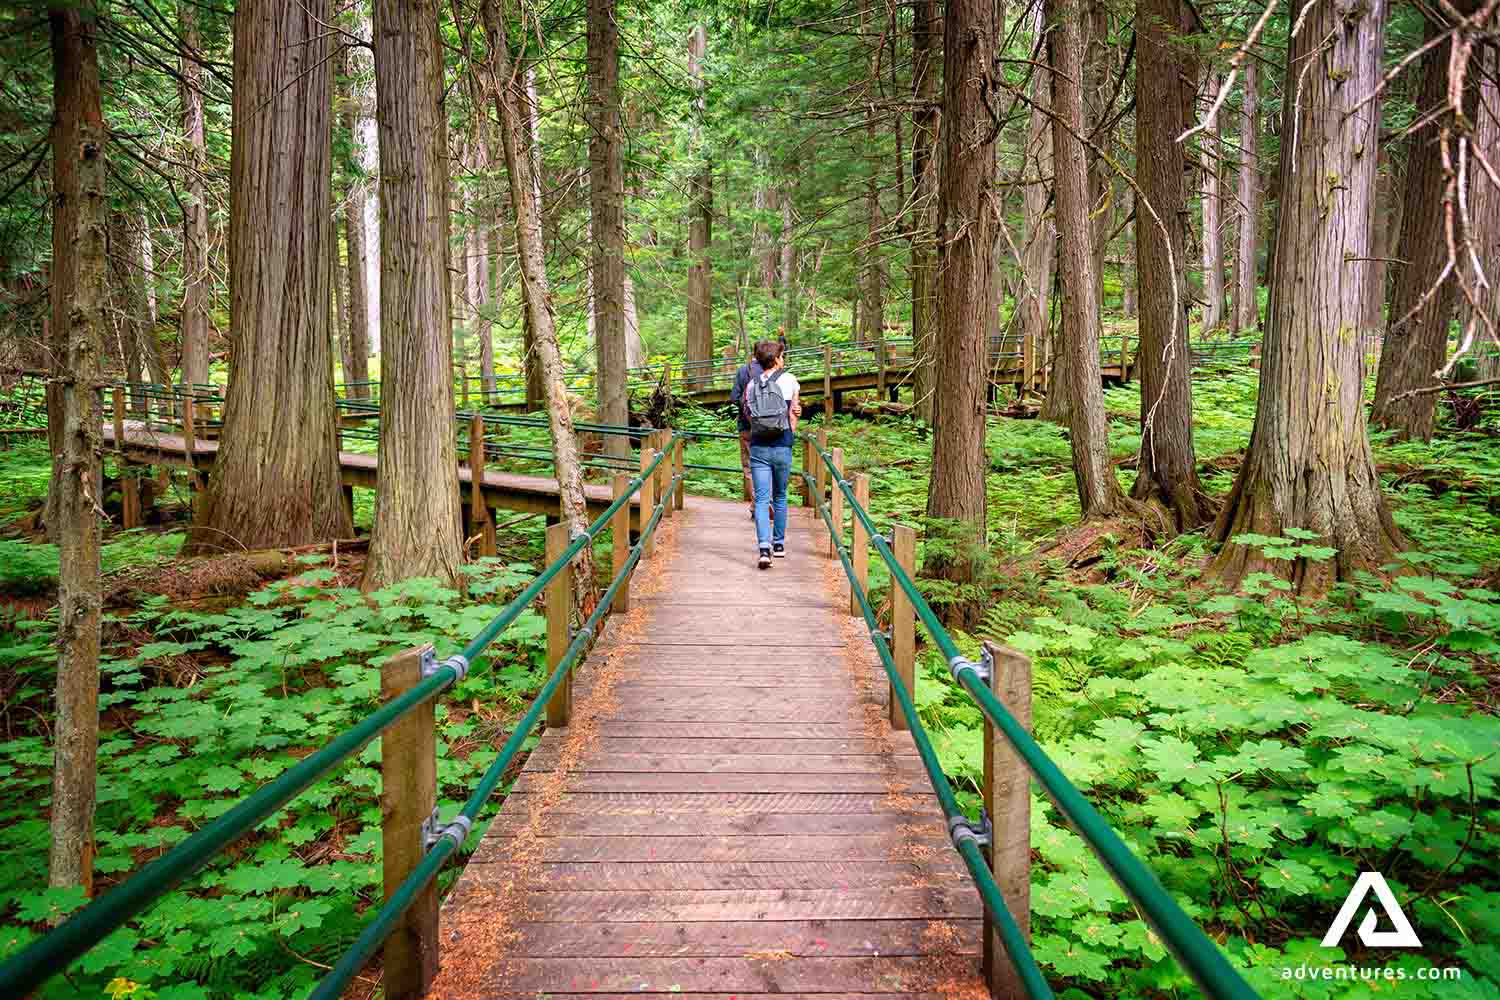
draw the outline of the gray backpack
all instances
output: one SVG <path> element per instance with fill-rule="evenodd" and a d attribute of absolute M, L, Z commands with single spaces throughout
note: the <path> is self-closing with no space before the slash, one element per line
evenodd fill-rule
<path fill-rule="evenodd" d="M 757 378 L 752 378 L 745 387 L 743 397 L 744 414 L 749 424 L 752 442 L 779 438 L 791 427 L 789 415 L 789 400 L 783 395 L 780 385 L 779 374 L 764 374 Z"/>

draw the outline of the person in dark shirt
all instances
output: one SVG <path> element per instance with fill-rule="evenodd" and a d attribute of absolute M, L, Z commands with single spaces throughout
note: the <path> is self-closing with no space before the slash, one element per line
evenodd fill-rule
<path fill-rule="evenodd" d="M 743 498 L 750 502 L 751 517 L 754 517 L 754 489 L 750 466 L 750 425 L 744 413 L 743 402 L 744 388 L 751 378 L 758 378 L 764 371 L 754 358 L 754 352 L 761 346 L 759 342 L 752 346 L 752 358 L 737 370 L 732 389 L 731 400 L 735 407 L 737 415 L 737 424 L 740 442 L 740 454 L 743 477 Z"/>

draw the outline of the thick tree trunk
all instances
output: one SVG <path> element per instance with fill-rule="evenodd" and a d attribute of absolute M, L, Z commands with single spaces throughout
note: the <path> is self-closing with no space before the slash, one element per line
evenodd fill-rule
<path fill-rule="evenodd" d="M 589 187 L 592 240 L 591 282 L 597 366 L 598 419 L 607 424 L 628 425 L 627 360 L 624 306 L 625 264 L 624 188 L 619 71 L 619 33 L 615 18 L 615 0 L 588 0 L 588 56 L 590 128 L 589 151 Z M 628 440 L 621 435 L 604 436 L 605 453 L 620 460 L 628 456 Z"/>
<path fill-rule="evenodd" d="M 1258 73 L 1256 60 L 1248 57 L 1243 64 L 1242 102 L 1239 120 L 1240 163 L 1237 175 L 1237 199 L 1238 227 L 1235 260 L 1235 310 L 1233 326 L 1237 332 L 1246 333 L 1258 329 L 1260 322 L 1257 292 L 1257 264 L 1260 205 L 1258 149 Z"/>
<path fill-rule="evenodd" d="M 1471 316 L 1470 321 L 1475 323 L 1472 353 L 1476 360 L 1476 378 L 1481 379 L 1500 379 L 1500 189 L 1482 177 L 1475 182 L 1472 211 L 1476 249 L 1486 269 L 1489 287 L 1480 292 L 1479 306 L 1483 316 Z M 1492 57 L 1485 69 L 1490 71 L 1481 79 L 1474 131 L 1474 148 L 1493 165 L 1500 164 L 1500 86 L 1496 85 L 1493 74 L 1495 65 Z"/>
<path fill-rule="evenodd" d="M 1396 254 L 1402 220 L 1404 200 L 1401 191 L 1400 176 L 1395 162 L 1383 146 L 1379 160 L 1374 213 L 1373 259 L 1368 262 L 1370 274 L 1362 328 L 1371 332 L 1364 347 L 1366 355 L 1373 352 L 1386 326 L 1385 310 L 1390 282 L 1390 265 Z"/>
<path fill-rule="evenodd" d="M 460 586 L 461 538 L 451 368 L 448 254 L 448 169 L 442 55 L 438 11 L 432 2 L 377 0 L 372 11 L 380 152 L 382 380 L 378 453 L 380 479 L 364 588 L 371 591 L 414 576 L 434 577 L 446 586 Z"/>
<path fill-rule="evenodd" d="M 688 284 L 686 358 L 688 362 L 708 360 L 713 356 L 712 304 L 712 268 L 709 252 L 712 236 L 712 166 L 705 154 L 701 168 L 691 181 L 691 211 L 689 241 L 691 259 Z M 703 61 L 706 57 L 707 47 L 706 27 L 700 24 L 694 27 L 689 37 L 689 69 L 696 92 L 695 107 L 699 122 L 695 127 L 695 147 L 698 143 L 704 104 Z M 701 148 L 694 151 L 703 156 Z"/>
<path fill-rule="evenodd" d="M 536 100 L 536 70 L 528 66 L 526 70 L 526 126 L 521 132 L 526 144 L 526 163 L 531 169 L 531 199 L 536 208 L 538 227 L 542 224 L 543 211 L 542 190 L 542 120 L 541 107 Z M 546 376 L 542 369 L 541 359 L 536 350 L 536 335 L 531 327 L 531 312 L 523 302 L 521 306 L 522 365 L 526 373 L 526 410 L 533 413 L 547 404 Z"/>
<path fill-rule="evenodd" d="M 200 41 L 197 26 L 196 5 L 190 2 L 178 2 L 178 15 L 182 38 L 181 77 L 179 83 L 186 165 L 181 203 L 183 207 L 183 238 L 182 261 L 183 298 L 180 322 L 181 366 L 182 381 L 189 384 L 202 384 L 208 381 L 209 296 L 212 279 L 209 272 L 207 207 L 205 201 L 204 172 L 206 163 Z"/>
<path fill-rule="evenodd" d="M 101 413 L 97 398 L 105 324 L 107 215 L 106 146 L 109 135 L 102 116 L 94 11 L 82 5 L 58 4 L 49 11 L 54 77 L 52 274 L 50 288 L 57 408 L 49 408 L 49 426 L 60 445 L 53 452 L 51 529 L 59 548 L 56 708 L 48 881 L 52 887 L 79 886 L 92 892 L 93 822 L 95 808 L 101 606 L 100 549 Z"/>
<path fill-rule="evenodd" d="M 340 379 L 346 383 L 352 379 L 353 359 L 351 330 L 353 318 L 346 308 L 342 278 L 345 266 L 339 257 L 337 239 L 330 242 L 329 264 L 331 272 L 330 279 L 334 299 L 333 308 L 332 328 L 339 344 L 341 367 Z M 336 213 L 334 231 L 338 229 L 339 214 Z"/>
<path fill-rule="evenodd" d="M 927 516 L 952 521 L 963 542 L 951 555 L 927 558 L 923 573 L 959 583 L 972 582 L 985 546 L 985 475 L 988 465 L 984 439 L 986 417 L 984 311 L 992 304 L 993 252 L 997 220 L 994 214 L 995 150 L 982 98 L 997 43 L 993 0 L 949 0 L 945 17 L 942 158 L 938 187 L 937 266 L 939 316 L 935 350 L 937 413 L 933 436 L 933 457 Z"/>
<path fill-rule="evenodd" d="M 332 98 L 328 0 L 249 0 L 236 7 L 234 39 L 234 100 L 229 247 L 231 286 L 231 358 L 223 430 L 213 471 L 184 551 L 196 554 L 299 545 L 350 535 L 352 528 L 342 497 L 336 439 L 330 298 L 330 114 Z"/>
<path fill-rule="evenodd" d="M 912 332 L 915 367 L 913 374 L 913 396 L 917 416 L 929 425 L 933 424 L 936 393 L 935 344 L 937 333 L 937 283 L 934 232 L 936 223 L 938 158 L 935 153 L 939 136 L 940 114 L 938 84 L 942 66 L 942 14 L 937 0 L 918 0 L 913 9 L 912 42 L 912 68 L 914 107 L 912 118 L 911 166 L 913 198 L 908 231 L 912 305 Z"/>
<path fill-rule="evenodd" d="M 1416 112 L 1418 116 L 1434 115 L 1430 123 L 1412 134 L 1408 144 L 1403 221 L 1397 256 L 1403 263 L 1397 270 L 1390 304 L 1389 325 L 1381 354 L 1371 419 L 1374 425 L 1394 432 L 1399 439 L 1430 440 L 1434 430 L 1437 394 L 1429 391 L 1408 396 L 1412 390 L 1434 386 L 1436 372 L 1444 366 L 1449 328 L 1454 312 L 1458 284 L 1455 275 L 1444 273 L 1449 264 L 1449 211 L 1455 245 L 1461 245 L 1464 238 L 1461 209 L 1450 196 L 1440 136 L 1456 126 L 1451 110 L 1440 111 L 1449 101 L 1450 42 L 1443 42 L 1423 57 L 1423 79 Z M 1474 121 L 1477 74 L 1470 73 L 1461 98 L 1465 122 Z M 1427 34 L 1429 41 L 1447 30 L 1446 26 L 1428 23 Z M 1457 136 L 1450 140 L 1450 155 L 1457 161 Z M 1453 260 L 1455 268 L 1463 266 L 1462 260 Z M 1477 180 L 1484 183 L 1482 170 Z"/>
<path fill-rule="evenodd" d="M 786 186 L 780 193 L 781 218 L 779 276 L 783 309 L 782 326 L 790 342 L 798 331 L 800 323 L 800 300 L 797 267 L 797 252 L 793 236 L 795 223 L 793 203 L 796 186 L 797 167 L 795 162 L 788 167 L 789 179 Z"/>
<path fill-rule="evenodd" d="M 1053 101 L 1053 133 L 1056 173 L 1056 217 L 1062 257 L 1060 268 L 1063 285 L 1062 348 L 1055 364 L 1054 382 L 1063 380 L 1069 404 L 1068 420 L 1074 469 L 1083 520 L 1117 513 L 1124 499 L 1110 462 L 1107 421 L 1104 410 L 1099 356 L 1100 326 L 1095 244 L 1089 218 L 1090 198 L 1085 152 L 1079 137 L 1085 134 L 1082 94 L 1077 82 L 1083 76 L 1084 45 L 1075 0 L 1050 0 L 1044 9 L 1053 28 L 1048 37 Z"/>
<path fill-rule="evenodd" d="M 1368 441 L 1363 408 L 1359 335 L 1369 271 L 1359 259 L 1369 256 L 1379 122 L 1375 108 L 1362 102 L 1380 82 L 1385 0 L 1314 0 L 1304 13 L 1305 24 L 1289 45 L 1282 135 L 1298 138 L 1282 144 L 1280 170 L 1284 180 L 1262 359 L 1257 414 L 1247 456 L 1211 534 L 1224 543 L 1211 572 L 1232 585 L 1254 570 L 1292 579 L 1299 593 L 1318 593 L 1362 568 L 1379 567 L 1402 542 L 1382 496 Z M 1242 533 L 1281 536 L 1289 529 L 1312 531 L 1320 543 L 1339 550 L 1331 561 L 1267 561 L 1253 548 L 1232 543 Z M 1338 67 L 1341 73 L 1299 72 L 1308 63 Z"/>
<path fill-rule="evenodd" d="M 1202 268 L 1204 295 L 1202 332 L 1209 335 L 1225 323 L 1226 313 L 1220 183 L 1220 145 L 1217 141 L 1218 127 L 1216 122 L 1203 142 L 1202 161 L 1202 189 L 1200 203 L 1202 226 Z M 1211 102 L 1217 94 L 1223 80 L 1216 74 L 1209 73 L 1205 81 L 1204 89 L 1205 100 Z"/>
<path fill-rule="evenodd" d="M 1195 84 L 1182 53 L 1189 28 L 1182 0 L 1147 0 L 1139 11 L 1137 23 L 1137 94 L 1136 161 L 1141 194 L 1135 221 L 1139 291 L 1139 343 L 1137 369 L 1141 385 L 1140 409 L 1142 433 L 1137 476 L 1131 493 L 1135 499 L 1158 503 L 1170 513 L 1174 531 L 1192 530 L 1209 519 L 1197 472 L 1193 440 L 1182 219 L 1187 209 L 1182 183 L 1185 166 L 1183 145 L 1175 140 L 1191 117 Z"/>
<path fill-rule="evenodd" d="M 345 371 L 345 380 L 358 384 L 369 380 L 370 330 L 366 218 L 366 206 L 369 199 L 369 184 L 359 172 L 351 177 L 343 218 L 348 268 L 338 278 L 347 282 L 347 306 L 349 313 L 349 365 Z M 350 81 L 356 66 L 351 50 L 345 50 L 342 78 L 345 91 L 341 96 L 342 127 L 349 133 L 354 149 L 353 160 L 364 170 L 366 152 L 359 106 L 361 98 Z M 357 384 L 350 395 L 359 398 L 369 398 L 369 386 Z"/>
<path fill-rule="evenodd" d="M 633 282 L 627 274 L 624 280 L 624 305 L 626 352 L 626 365 L 628 369 L 638 368 L 646 364 L 646 354 L 641 335 Z"/>
<path fill-rule="evenodd" d="M 555 327 L 554 305 L 544 262 L 539 203 L 530 164 L 521 141 L 521 121 L 516 109 L 522 98 L 518 95 L 505 29 L 496 0 L 483 0 L 481 11 L 490 48 L 490 84 L 497 105 L 513 210 L 523 304 L 530 321 L 537 361 L 543 374 L 562 517 L 576 533 L 585 531 L 589 524 L 578 445 L 563 376 L 563 365 Z M 588 614 L 593 606 L 594 573 L 592 559 L 582 558 L 574 563 L 575 607 Z"/>

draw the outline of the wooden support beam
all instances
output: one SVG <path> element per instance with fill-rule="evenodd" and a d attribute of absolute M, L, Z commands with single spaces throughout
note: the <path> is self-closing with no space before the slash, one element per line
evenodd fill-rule
<path fill-rule="evenodd" d="M 896 672 L 910 695 L 915 700 L 915 609 L 901 587 L 892 581 L 892 653 Z M 899 566 L 911 577 L 915 579 L 915 531 L 909 526 L 898 524 L 893 526 L 893 553 Z M 909 728 L 892 691 L 888 696 L 890 722 L 894 729 L 903 730 Z"/>
<path fill-rule="evenodd" d="M 674 505 L 679 511 L 685 507 L 685 439 L 678 439 L 675 444 L 674 451 L 674 467 L 676 475 L 683 477 L 679 479 L 675 490 Z"/>
<path fill-rule="evenodd" d="M 838 544 L 842 537 L 843 507 L 843 494 L 836 479 L 830 483 L 830 507 L 831 523 L 829 543 L 829 556 L 836 559 Z M 843 478 L 843 452 L 841 448 L 835 448 L 832 452 L 833 462 L 838 480 Z"/>
<path fill-rule="evenodd" d="M 386 900 L 415 869 L 426 852 L 422 827 L 436 805 L 436 743 L 435 700 L 429 700 L 392 725 L 382 734 L 382 783 L 381 802 L 384 893 Z M 394 1000 L 418 1000 L 426 993 L 438 970 L 438 891 L 434 882 L 412 902 L 383 946 L 383 983 L 385 996 Z M 388 659 L 381 667 L 381 701 L 389 701 L 420 683 L 422 659 L 433 648 L 429 645 L 406 650 Z"/>
<path fill-rule="evenodd" d="M 869 547 L 870 543 L 869 536 L 861 520 L 855 513 L 851 520 L 851 560 L 856 584 L 851 584 L 850 601 L 850 615 L 860 618 L 862 611 L 856 590 L 867 591 L 868 581 Z M 858 473 L 853 478 L 853 488 L 855 497 L 861 508 L 868 510 L 870 480 L 868 474 Z"/>
<path fill-rule="evenodd" d="M 672 446 L 672 431 L 664 429 L 657 432 L 657 451 L 667 455 L 657 470 L 657 496 L 664 501 L 664 518 L 674 516 L 676 506 L 667 495 L 675 466 L 673 455 L 668 453 Z"/>
<path fill-rule="evenodd" d="M 1121 376 L 1122 382 L 1128 382 L 1129 378 L 1129 362 L 1128 358 L 1129 336 L 1129 332 L 1122 332 L 1121 337 L 1121 349 L 1120 356 Z"/>
<path fill-rule="evenodd" d="M 112 390 L 112 399 L 114 443 L 114 450 L 118 453 L 123 453 L 125 442 L 125 416 L 126 402 L 123 388 L 117 387 Z"/>
<path fill-rule="evenodd" d="M 828 450 L 828 430 L 825 426 L 817 432 L 816 439 L 818 450 L 814 455 L 814 464 L 817 494 L 820 499 L 825 493 L 827 482 L 827 468 L 820 452 Z"/>
<path fill-rule="evenodd" d="M 877 341 L 875 349 L 877 369 L 877 400 L 882 400 L 886 397 L 887 365 L 884 337 Z"/>
<path fill-rule="evenodd" d="M 825 420 L 831 419 L 833 412 L 832 369 L 832 345 L 825 345 L 823 355 L 823 403 Z"/>
<path fill-rule="evenodd" d="M 630 520 L 630 505 L 626 501 L 611 519 L 612 549 L 612 576 L 617 575 L 628 557 L 630 546 L 629 532 Z M 612 611 L 622 613 L 630 611 L 630 581 L 628 577 L 616 592 L 612 605 Z M 624 473 L 618 473 L 613 476 L 612 485 L 613 496 L 617 499 L 627 494 L 631 477 Z"/>
<path fill-rule="evenodd" d="M 815 477 L 818 461 L 812 439 L 804 436 L 803 441 L 803 471 Z M 802 479 L 802 488 L 803 504 L 816 518 L 816 506 L 814 488 L 814 484 L 806 479 Z"/>
<path fill-rule="evenodd" d="M 122 502 L 122 525 L 126 530 L 140 527 L 142 523 L 141 482 L 139 470 L 143 468 L 120 457 L 117 461 Z"/>
<path fill-rule="evenodd" d="M 571 641 L 569 636 L 572 607 L 572 568 L 570 564 L 555 575 L 545 588 L 545 610 L 547 637 L 547 663 L 548 675 L 560 663 Z M 570 722 L 572 695 L 572 676 L 570 670 L 546 705 L 546 721 L 549 728 L 566 727 Z M 571 542 L 571 526 L 564 521 L 547 527 L 545 538 L 545 564 L 550 566 L 564 554 Z"/>
<path fill-rule="evenodd" d="M 639 512 L 638 525 L 643 537 L 655 504 L 655 495 L 653 477 L 645 475 L 639 493 Z M 656 452 L 652 447 L 646 446 L 641 449 L 640 456 L 641 470 L 643 474 L 655 459 Z M 655 552 L 655 538 L 654 533 L 643 543 L 641 559 L 651 558 Z"/>
<path fill-rule="evenodd" d="M 478 552 L 481 557 L 497 555 L 497 540 L 495 524 L 483 497 L 483 483 L 486 458 L 484 438 L 485 430 L 482 414 L 474 414 L 470 419 L 468 458 L 471 484 L 470 530 L 479 534 Z"/>
<path fill-rule="evenodd" d="M 990 854 L 991 870 L 1012 917 L 1029 943 L 1030 939 L 1029 902 L 1031 866 L 1029 771 L 1002 734 L 986 721 L 984 735 L 982 798 L 994 828 Z M 986 641 L 985 648 L 994 663 L 990 689 L 1025 729 L 1031 730 L 1032 716 L 1031 693 L 1032 668 L 1030 658 L 1012 648 Z M 988 913 L 984 917 L 983 967 L 993 998 L 1021 998 L 1027 995 L 995 931 Z"/>
<path fill-rule="evenodd" d="M 1034 387 L 1036 372 L 1036 349 L 1034 333 L 1028 332 L 1022 336 L 1022 396 L 1030 392 Z"/>
<path fill-rule="evenodd" d="M 348 484 L 341 484 L 342 501 L 352 529 L 354 514 L 354 503 L 353 486 Z"/>

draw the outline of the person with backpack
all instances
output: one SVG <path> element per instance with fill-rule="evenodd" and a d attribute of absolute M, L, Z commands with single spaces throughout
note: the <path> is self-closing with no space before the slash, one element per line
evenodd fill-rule
<path fill-rule="evenodd" d="M 787 511 L 787 491 L 792 468 L 794 434 L 801 410 L 799 381 L 785 369 L 784 351 L 776 341 L 762 341 L 756 345 L 756 361 L 762 372 L 745 383 L 743 395 L 743 415 L 750 428 L 750 461 L 755 497 L 754 516 L 759 553 L 758 566 L 763 570 L 771 567 L 773 558 L 784 558 Z"/>
<path fill-rule="evenodd" d="M 752 378 L 758 378 L 762 373 L 762 369 L 755 359 L 755 349 L 760 346 L 758 342 L 752 348 L 750 360 L 736 371 L 731 396 L 731 400 L 737 412 L 737 421 L 740 440 L 740 454 L 743 479 L 743 497 L 750 501 L 750 515 L 753 520 L 755 515 L 753 478 L 751 473 L 750 452 L 750 425 L 743 406 L 743 395 L 745 387 Z"/>

